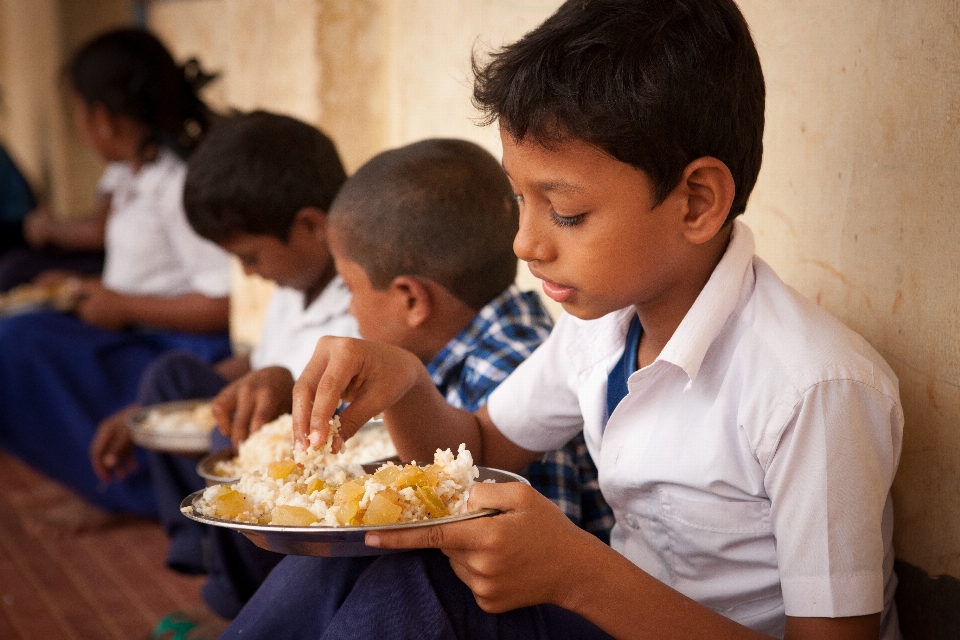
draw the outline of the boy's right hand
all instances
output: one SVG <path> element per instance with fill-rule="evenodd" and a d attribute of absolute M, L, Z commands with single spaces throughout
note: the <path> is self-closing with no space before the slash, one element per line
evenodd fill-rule
<path fill-rule="evenodd" d="M 93 469 L 98 478 L 106 482 L 123 479 L 135 470 L 137 466 L 132 438 L 127 422 L 128 417 L 138 410 L 140 406 L 133 404 L 111 415 L 100 423 L 90 446 L 89 454 Z"/>
<path fill-rule="evenodd" d="M 334 451 L 371 418 L 397 403 L 415 386 L 421 373 L 427 375 L 421 362 L 413 353 L 399 347 L 349 338 L 326 336 L 319 340 L 310 361 L 293 389 L 293 422 L 296 445 L 301 448 L 326 441 L 329 434 L 329 422 L 342 401 L 351 403 L 340 415 L 340 433 L 333 445 Z M 428 377 L 427 386 L 435 393 L 435 389 Z"/>
<path fill-rule="evenodd" d="M 234 446 L 238 445 L 268 422 L 291 410 L 292 396 L 294 381 L 291 372 L 284 367 L 272 366 L 250 372 L 228 385 L 212 402 L 212 411 L 218 427 L 223 434 L 231 439 Z"/>

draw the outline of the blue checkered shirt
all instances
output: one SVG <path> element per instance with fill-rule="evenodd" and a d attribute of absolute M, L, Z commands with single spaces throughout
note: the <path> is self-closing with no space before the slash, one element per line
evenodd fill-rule
<path fill-rule="evenodd" d="M 511 285 L 478 312 L 472 321 L 427 365 L 427 369 L 437 387 L 451 405 L 474 412 L 485 404 L 488 394 L 501 382 L 547 338 L 553 324 L 537 293 L 520 291 L 516 285 Z M 600 493 L 596 468 L 587 450 L 582 433 L 560 449 L 550 452 L 521 472 L 535 488 L 560 507 L 573 522 L 607 542 L 614 520 L 612 512 Z"/>

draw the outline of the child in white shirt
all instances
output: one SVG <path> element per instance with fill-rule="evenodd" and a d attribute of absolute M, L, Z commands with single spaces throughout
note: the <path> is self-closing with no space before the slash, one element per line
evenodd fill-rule
<path fill-rule="evenodd" d="M 600 486 L 618 519 L 608 548 L 576 529 L 530 488 L 520 485 L 474 484 L 468 507 L 501 511 L 492 517 L 439 526 L 367 533 L 366 543 L 374 547 L 440 549 L 381 557 L 369 567 L 333 618 L 312 624 L 311 633 L 340 637 L 503 638 L 899 638 L 895 612 L 890 489 L 900 454 L 903 420 L 895 375 L 868 343 L 782 283 L 754 253 L 750 230 L 734 218 L 743 212 L 761 161 L 764 96 L 763 73 L 746 22 L 732 1 L 571 0 L 539 27 L 479 66 L 473 100 L 500 124 L 504 166 L 520 202 L 521 224 L 513 248 L 566 311 L 549 339 L 491 395 L 488 406 L 471 415 L 445 406 L 417 359 L 387 346 L 324 338 L 294 390 L 294 424 L 300 443 L 314 430 L 321 439 L 341 398 L 351 403 L 340 416 L 341 436 L 349 437 L 370 415 L 381 411 L 403 458 L 428 459 L 434 449 L 466 443 L 479 464 L 515 470 L 582 429 L 599 470 Z"/>
<path fill-rule="evenodd" d="M 190 354 L 175 352 L 161 357 L 144 375 L 137 404 L 102 423 L 91 451 L 91 461 L 99 476 L 107 482 L 131 470 L 133 447 L 124 417 L 139 405 L 216 396 L 212 405 L 220 432 L 214 432 L 213 451 L 239 443 L 269 420 L 289 411 L 292 388 L 322 335 L 359 337 L 357 321 L 349 312 L 351 295 L 336 271 L 327 243 L 326 210 L 347 177 L 333 142 L 316 128 L 292 118 L 260 111 L 227 118 L 210 133 L 190 160 L 184 193 L 187 215 L 195 231 L 237 256 L 246 273 L 259 275 L 278 284 L 268 304 L 260 341 L 249 355 L 237 356 L 213 366 Z M 216 625 L 212 612 L 223 618 L 232 618 L 281 556 L 261 550 L 236 533 L 211 530 L 182 516 L 178 507 L 184 496 L 205 486 L 195 471 L 196 458 L 150 453 L 150 469 L 163 523 L 171 540 L 166 563 L 181 572 L 209 574 L 202 596 L 213 611 L 192 611 L 194 619 Z"/>
<path fill-rule="evenodd" d="M 196 94 L 197 75 L 177 65 L 162 44 L 153 35 L 138 29 L 123 29 L 103 34 L 80 47 L 67 68 L 78 127 L 87 141 L 109 164 L 102 185 L 110 193 L 108 214 L 98 223 L 106 244 L 106 263 L 102 278 L 70 278 L 69 274 L 46 274 L 46 281 L 63 281 L 77 298 L 73 315 L 50 311 L 0 319 L 0 446 L 75 490 L 95 504 L 113 511 L 155 515 L 156 507 L 146 473 L 140 473 L 105 487 L 88 464 L 87 451 L 99 421 L 133 400 L 141 374 L 150 362 L 171 349 L 187 350 L 208 363 L 229 356 L 228 322 L 230 281 L 229 258 L 225 252 L 190 229 L 181 203 L 187 158 L 212 121 L 212 115 Z"/>

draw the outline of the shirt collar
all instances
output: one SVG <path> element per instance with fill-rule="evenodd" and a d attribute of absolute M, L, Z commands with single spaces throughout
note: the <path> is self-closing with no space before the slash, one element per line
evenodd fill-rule
<path fill-rule="evenodd" d="M 744 282 L 748 275 L 755 249 L 753 234 L 747 225 L 739 220 L 734 220 L 731 237 L 725 252 L 706 284 L 657 359 L 672 363 L 683 370 L 689 378 L 685 391 L 692 387 L 707 352 L 740 302 Z"/>
<path fill-rule="evenodd" d="M 348 314 L 351 296 L 348 289 L 338 273 L 331 280 L 314 300 L 306 307 L 304 316 L 311 318 L 311 324 L 323 324 L 337 317 Z M 305 299 L 305 295 L 302 291 L 298 291 L 301 308 Z"/>

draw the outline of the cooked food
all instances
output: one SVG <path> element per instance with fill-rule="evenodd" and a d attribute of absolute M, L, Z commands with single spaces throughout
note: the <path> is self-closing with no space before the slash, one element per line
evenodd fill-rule
<path fill-rule="evenodd" d="M 415 463 L 401 466 L 388 461 L 373 473 L 366 473 L 360 464 L 323 464 L 325 455 L 305 455 L 273 462 L 260 470 L 244 474 L 236 484 L 210 486 L 194 504 L 196 511 L 204 516 L 262 525 L 289 526 L 334 526 L 388 525 L 459 514 L 465 507 L 471 487 L 479 473 L 468 450 L 461 444 L 456 456 L 449 450 L 437 450 L 432 464 L 420 466 Z"/>
<path fill-rule="evenodd" d="M 77 300 L 77 291 L 76 280 L 68 279 L 60 282 L 49 284 L 24 284 L 16 287 L 5 293 L 0 294 L 0 314 L 11 314 L 38 308 L 50 308 L 62 311 L 68 311 L 74 308 Z"/>
<path fill-rule="evenodd" d="M 149 411 L 140 426 L 143 430 L 157 433 L 170 434 L 196 432 L 209 434 L 216 425 L 210 403 L 202 403 L 193 408 L 174 410 L 162 408 L 153 409 Z"/>
<path fill-rule="evenodd" d="M 237 455 L 230 460 L 218 462 L 214 467 L 215 474 L 223 478 L 238 478 L 243 474 L 266 468 L 269 464 L 294 457 L 292 415 L 286 414 L 264 426 L 239 445 Z M 303 455 L 308 456 L 313 465 L 329 464 L 366 463 L 385 459 L 396 455 L 396 450 L 385 427 L 380 424 L 371 424 L 360 429 L 355 435 L 345 442 L 342 451 L 337 454 L 331 454 L 328 447 L 310 448 Z M 319 456 L 323 459 L 313 460 Z"/>

